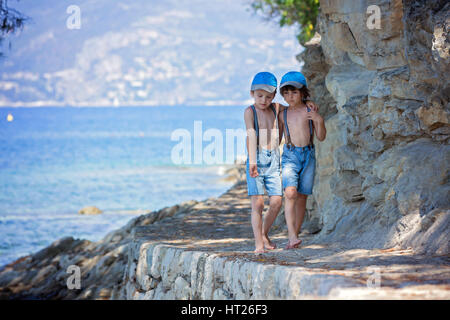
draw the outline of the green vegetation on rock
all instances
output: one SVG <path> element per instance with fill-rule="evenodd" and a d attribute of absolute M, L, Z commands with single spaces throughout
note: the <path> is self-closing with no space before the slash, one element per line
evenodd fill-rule
<path fill-rule="evenodd" d="M 280 26 L 291 25 L 298 25 L 299 29 L 299 32 L 297 36 L 300 43 L 303 44 L 310 40 L 314 36 L 317 17 L 319 10 L 319 0 L 254 0 L 251 5 L 255 12 L 260 12 L 268 19 L 277 19 L 280 25 Z"/>

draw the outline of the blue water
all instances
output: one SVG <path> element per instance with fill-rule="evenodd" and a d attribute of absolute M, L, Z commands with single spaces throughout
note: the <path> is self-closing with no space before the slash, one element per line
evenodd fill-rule
<path fill-rule="evenodd" d="M 211 128 L 217 129 L 225 136 L 226 129 L 244 129 L 243 116 L 244 107 L 147 107 L 55 108 L 51 107 L 29 108 L 0 108 L 0 266 L 19 257 L 36 251 L 65 236 L 88 239 L 94 241 L 99 240 L 110 231 L 125 225 L 134 216 L 192 199 L 200 200 L 219 195 L 231 186 L 220 180 L 224 171 L 223 163 L 189 165 L 189 164 L 176 165 L 171 157 L 172 150 L 181 140 L 172 141 L 171 135 L 175 129 L 186 129 L 192 136 L 192 159 L 194 159 L 194 121 L 202 121 L 203 132 Z M 92 205 L 100 208 L 104 213 L 96 216 L 84 216 L 77 213 L 81 208 Z M 236 157 L 242 150 L 227 151 L 223 141 L 223 156 Z M 7 122 L 7 114 L 13 115 L 14 121 Z M 212 142 L 203 141 L 203 149 Z"/>

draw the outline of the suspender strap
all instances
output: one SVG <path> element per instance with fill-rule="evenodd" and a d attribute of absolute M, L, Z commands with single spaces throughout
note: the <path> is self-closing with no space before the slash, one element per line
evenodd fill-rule
<path fill-rule="evenodd" d="M 254 127 L 256 132 L 257 142 L 257 149 L 259 146 L 259 128 L 257 115 L 256 110 L 254 106 L 254 105 L 251 106 L 254 116 Z M 278 123 L 277 114 L 274 106 L 271 104 L 270 106 L 273 112 L 274 112 L 276 123 L 277 129 L 278 127 Z"/>
<path fill-rule="evenodd" d="M 294 145 L 292 144 L 288 126 L 287 119 L 287 108 L 285 108 L 284 111 L 284 118 L 285 130 L 285 134 L 287 142 L 287 145 L 290 147 L 294 147 Z M 310 134 L 310 139 L 309 146 L 312 147 L 314 146 L 313 141 L 313 125 L 312 120 L 309 120 Z M 311 110 L 309 109 L 311 108 L 307 107 L 308 112 Z"/>
<path fill-rule="evenodd" d="M 272 110 L 274 113 L 276 119 L 277 121 L 277 114 L 274 106 L 273 105 L 272 103 L 270 106 Z"/>
<path fill-rule="evenodd" d="M 284 114 L 285 134 L 287 142 L 288 147 L 293 147 L 290 136 L 289 130 L 287 122 L 287 108 L 284 109 Z"/>
<path fill-rule="evenodd" d="M 256 110 L 253 104 L 251 107 L 253 111 L 254 117 L 254 127 L 256 132 L 257 142 L 257 146 L 256 144 L 257 150 L 259 147 L 259 129 L 257 115 Z"/>
<path fill-rule="evenodd" d="M 313 141 L 313 124 L 312 120 L 309 120 L 310 134 L 310 139 L 309 146 L 312 147 L 314 146 Z M 308 112 L 311 110 L 309 109 L 311 108 L 307 107 Z"/>

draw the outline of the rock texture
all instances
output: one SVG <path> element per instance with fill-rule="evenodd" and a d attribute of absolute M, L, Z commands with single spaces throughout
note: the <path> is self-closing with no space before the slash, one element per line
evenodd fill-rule
<path fill-rule="evenodd" d="M 131 231 L 137 226 L 144 226 L 172 216 L 177 213 L 184 213 L 198 202 L 193 200 L 184 203 L 145 214 L 133 219 L 123 227 L 106 235 L 102 240 L 95 242 L 67 237 L 56 241 L 49 246 L 32 255 L 23 257 L 12 263 L 2 267 L 0 271 L 0 299 L 117 299 L 123 286 L 122 280 L 128 259 L 128 245 L 131 239 Z M 71 275 L 69 266 L 75 266 L 80 268 L 80 275 L 81 285 L 80 289 L 69 289 L 67 282 Z"/>
<path fill-rule="evenodd" d="M 448 261 L 441 257 L 426 259 L 404 250 L 373 250 L 351 249 L 330 245 L 325 247 L 312 244 L 308 236 L 303 235 L 304 243 L 301 252 L 288 252 L 276 250 L 260 258 L 255 258 L 242 243 L 226 249 L 205 250 L 204 246 L 195 249 L 154 242 L 148 238 L 148 229 L 144 227 L 134 229 L 133 240 L 129 246 L 128 263 L 124 278 L 125 285 L 122 298 L 130 300 L 200 300 L 284 299 L 448 299 L 450 290 Z"/>
<path fill-rule="evenodd" d="M 369 5 L 378 5 L 381 13 L 380 29 L 368 29 L 367 22 L 369 16 L 366 12 L 369 2 L 361 0 L 323 1 L 318 21 L 318 34 L 306 46 L 306 50 L 298 57 L 305 61 L 303 70 L 310 83 L 313 95 L 321 107 L 321 112 L 326 120 L 327 140 L 316 144 L 318 153 L 318 173 L 310 205 L 311 217 L 320 221 L 320 241 L 341 241 L 365 248 L 412 247 L 416 252 L 432 254 L 449 254 L 449 246 L 450 208 L 449 162 L 450 158 L 449 135 L 449 103 L 450 91 L 448 74 L 450 70 L 449 50 L 450 4 L 446 1 L 371 1 Z"/>
<path fill-rule="evenodd" d="M 219 198 L 198 204 L 186 215 L 175 215 L 156 224 L 134 228 L 128 252 L 128 263 L 124 278 L 123 298 L 140 300 L 151 299 L 321 299 L 371 298 L 388 299 L 448 299 L 450 290 L 448 256 L 428 256 L 420 255 L 409 249 L 366 249 L 351 247 L 347 243 L 329 242 L 317 243 L 317 235 L 304 231 L 301 235 L 303 242 L 300 250 L 284 250 L 288 230 L 276 226 L 272 229 L 271 238 L 278 248 L 260 256 L 253 255 L 254 241 L 249 219 L 250 205 L 246 192 L 246 185 L 243 180 Z M 176 237 L 171 229 L 179 230 Z"/>
<path fill-rule="evenodd" d="M 305 272 L 304 268 L 293 267 L 278 265 L 266 265 L 261 263 L 223 257 L 216 253 L 210 253 L 194 251 L 186 251 L 179 248 L 136 241 L 130 252 L 129 274 L 126 289 L 126 298 L 130 300 L 146 300 L 181 299 L 185 300 L 200 299 L 204 300 L 247 299 L 297 299 L 310 296 L 314 297 L 327 296 L 333 287 L 363 287 L 364 284 L 341 275 L 325 274 Z"/>

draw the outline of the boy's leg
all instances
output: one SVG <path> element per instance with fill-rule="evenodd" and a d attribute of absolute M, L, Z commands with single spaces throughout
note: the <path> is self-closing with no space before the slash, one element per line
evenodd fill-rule
<path fill-rule="evenodd" d="M 282 164 L 282 177 L 285 199 L 285 217 L 288 230 L 288 242 L 286 249 L 296 248 L 302 242 L 297 238 L 296 227 L 296 220 L 295 218 L 296 214 L 295 205 L 298 193 L 297 191 L 299 178 L 299 174 L 301 170 L 301 165 L 298 153 L 295 149 L 288 148 L 285 144 L 283 149 Z"/>
<path fill-rule="evenodd" d="M 262 228 L 262 234 L 265 247 L 269 249 L 274 249 L 277 247 L 269 240 L 268 235 L 270 228 L 275 220 L 280 210 L 282 203 L 282 196 L 270 196 L 270 204 L 269 209 L 267 213 L 264 218 Z"/>
<path fill-rule="evenodd" d="M 286 222 L 288 229 L 288 236 L 289 240 L 287 248 L 293 248 L 302 242 L 298 239 L 296 231 L 296 214 L 295 207 L 297 196 L 297 191 L 296 187 L 285 187 L 285 216 Z"/>
<path fill-rule="evenodd" d="M 300 173 L 299 177 L 298 186 L 298 195 L 296 203 L 296 235 L 300 232 L 301 228 L 304 218 L 306 210 L 306 204 L 308 195 L 312 194 L 314 184 L 315 168 L 315 153 L 314 149 L 307 149 L 303 151 L 306 152 L 306 162 Z"/>
<path fill-rule="evenodd" d="M 251 216 L 251 222 L 254 235 L 255 239 L 255 253 L 260 253 L 264 252 L 264 243 L 262 233 L 262 213 L 264 206 L 264 201 L 262 195 L 251 196 L 251 205 L 252 209 Z"/>
<path fill-rule="evenodd" d="M 298 237 L 299 232 L 300 234 L 301 227 L 303 223 L 306 210 L 307 195 L 299 193 L 298 192 L 295 204 L 295 232 Z"/>

